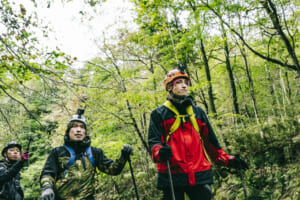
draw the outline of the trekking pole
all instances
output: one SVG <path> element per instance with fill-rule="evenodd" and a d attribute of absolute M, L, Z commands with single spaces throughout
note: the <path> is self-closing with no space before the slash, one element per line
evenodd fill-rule
<path fill-rule="evenodd" d="M 30 145 L 33 140 L 33 136 L 28 136 L 28 143 L 26 151 L 28 151 L 28 153 L 30 149 Z M 29 158 L 28 160 L 28 166 L 30 163 Z"/>
<path fill-rule="evenodd" d="M 130 168 L 132 178 L 135 190 L 137 200 L 139 200 L 139 197 L 137 188 L 134 176 L 133 171 L 133 169 L 131 163 L 130 155 L 129 154 L 128 160 Z"/>
<path fill-rule="evenodd" d="M 28 136 L 28 143 L 26 151 L 30 152 L 29 151 L 30 147 L 30 144 L 33 140 L 33 136 Z M 28 158 L 28 160 L 28 166 L 30 163 Z"/>
<path fill-rule="evenodd" d="M 177 200 L 175 198 L 175 194 L 173 185 L 172 176 L 170 168 L 169 160 L 166 161 L 168 173 L 170 185 L 172 197 L 172 200 Z"/>
<path fill-rule="evenodd" d="M 25 150 L 29 151 L 30 149 L 30 145 L 33 140 L 33 136 L 28 136 L 28 142 L 27 149 Z"/>
<path fill-rule="evenodd" d="M 244 181 L 243 174 L 242 170 L 240 170 L 242 169 L 238 170 L 240 178 L 242 182 L 244 194 L 245 196 L 245 200 L 247 200 L 247 193 Z"/>
<path fill-rule="evenodd" d="M 171 173 L 169 160 L 166 161 L 166 162 L 168 173 L 169 180 L 170 184 L 172 199 L 172 200 L 176 200 L 175 197 L 174 187 L 173 186 L 172 175 Z M 164 146 L 167 145 L 167 135 L 166 132 L 163 136 L 164 140 L 163 144 Z M 166 130 L 165 129 L 164 125 L 163 123 L 163 127 L 164 129 L 162 130 Z"/>
<path fill-rule="evenodd" d="M 244 180 L 243 173 L 242 169 L 238 169 L 238 173 L 242 182 L 243 190 L 245 198 L 245 200 L 249 199 L 247 197 L 247 193 Z M 236 155 L 237 158 L 239 158 L 239 155 Z M 241 163 L 240 166 L 241 168 Z"/>

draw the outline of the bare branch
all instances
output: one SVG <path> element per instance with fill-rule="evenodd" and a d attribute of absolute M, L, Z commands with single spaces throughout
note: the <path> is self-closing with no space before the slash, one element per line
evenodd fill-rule
<path fill-rule="evenodd" d="M 26 110 L 28 114 L 34 118 L 40 125 L 41 127 L 45 128 L 41 123 L 31 112 L 25 105 L 25 104 L 18 100 L 8 93 L 2 85 L 0 85 L 1 90 L 8 96 L 13 100 L 22 105 L 22 107 Z"/>

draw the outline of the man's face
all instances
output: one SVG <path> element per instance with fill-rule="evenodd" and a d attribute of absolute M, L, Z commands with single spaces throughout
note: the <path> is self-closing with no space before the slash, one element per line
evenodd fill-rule
<path fill-rule="evenodd" d="M 189 81 L 187 79 L 183 78 L 179 78 L 173 81 L 173 90 L 172 88 L 173 94 L 180 96 L 186 96 L 188 91 Z"/>
<path fill-rule="evenodd" d="M 84 139 L 86 135 L 86 132 L 84 124 L 81 122 L 73 122 L 73 125 L 69 132 L 69 136 L 70 140 L 76 141 L 80 141 Z"/>
<path fill-rule="evenodd" d="M 7 159 L 10 160 L 16 161 L 17 160 L 20 158 L 20 151 L 18 147 L 11 147 L 13 148 L 9 148 L 5 154 L 4 154 Z"/>

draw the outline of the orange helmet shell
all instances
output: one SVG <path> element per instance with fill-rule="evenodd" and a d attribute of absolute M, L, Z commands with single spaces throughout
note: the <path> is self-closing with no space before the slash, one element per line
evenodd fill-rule
<path fill-rule="evenodd" d="M 189 80 L 190 82 L 190 78 L 187 73 L 180 73 L 182 72 L 178 69 L 174 69 L 170 71 L 169 71 L 166 76 L 164 80 L 164 83 L 166 91 L 167 91 L 167 86 L 168 84 L 173 82 L 175 79 L 180 78 L 185 78 Z"/>

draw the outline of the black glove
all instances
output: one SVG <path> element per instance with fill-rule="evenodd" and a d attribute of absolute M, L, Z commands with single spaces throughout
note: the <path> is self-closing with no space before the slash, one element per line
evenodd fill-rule
<path fill-rule="evenodd" d="M 41 200 L 54 200 L 55 199 L 55 195 L 53 189 L 52 188 L 48 188 L 43 191 L 41 196 Z"/>
<path fill-rule="evenodd" d="M 131 155 L 133 150 L 131 146 L 128 144 L 124 144 L 123 148 L 122 146 L 121 153 L 122 151 L 121 157 L 126 158 L 124 159 L 128 160 L 130 155 Z"/>
<path fill-rule="evenodd" d="M 160 148 L 158 153 L 161 161 L 165 162 L 165 161 L 169 160 L 169 158 L 173 156 L 171 148 L 169 145 L 166 145 Z"/>
<path fill-rule="evenodd" d="M 229 160 L 228 165 L 228 167 L 238 169 L 247 169 L 249 168 L 248 165 L 245 160 L 244 160 L 240 158 L 238 157 L 240 156 L 235 156 L 234 158 Z"/>

